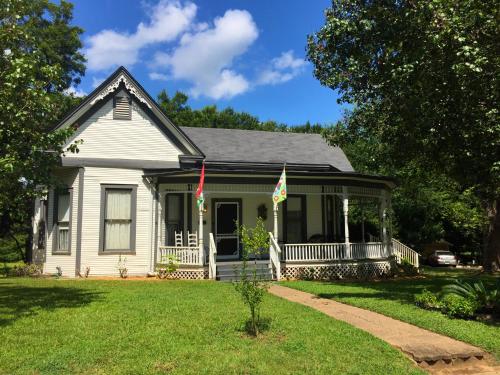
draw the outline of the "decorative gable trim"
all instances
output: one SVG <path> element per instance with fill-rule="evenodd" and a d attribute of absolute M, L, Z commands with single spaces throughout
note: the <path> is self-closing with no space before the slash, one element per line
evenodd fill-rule
<path fill-rule="evenodd" d="M 131 99 L 137 100 L 137 103 L 160 128 L 171 141 L 186 155 L 205 157 L 202 152 L 197 146 L 180 128 L 171 122 L 163 112 L 156 102 L 146 91 L 130 74 L 124 67 L 119 67 L 113 74 L 91 93 L 56 126 L 51 130 L 55 130 L 69 126 L 74 126 L 78 127 L 82 122 L 101 107 L 106 102 L 102 99 L 105 99 L 123 86 L 132 95 Z"/>
<path fill-rule="evenodd" d="M 152 107 L 147 99 L 141 94 L 139 89 L 128 80 L 126 76 L 122 73 L 102 90 L 101 90 L 99 94 L 90 101 L 90 106 L 92 106 L 98 101 L 102 100 L 110 94 L 117 90 L 121 82 L 123 82 L 127 90 L 133 95 L 141 102 L 145 104 L 150 110 Z"/>

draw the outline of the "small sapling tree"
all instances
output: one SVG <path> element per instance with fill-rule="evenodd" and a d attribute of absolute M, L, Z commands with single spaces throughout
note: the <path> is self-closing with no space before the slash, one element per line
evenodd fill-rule
<path fill-rule="evenodd" d="M 260 315 L 260 308 L 265 294 L 269 286 L 268 283 L 258 276 L 257 272 L 256 261 L 264 255 L 268 251 L 269 241 L 269 236 L 266 230 L 262 219 L 258 218 L 255 228 L 251 228 L 244 226 L 239 227 L 239 232 L 243 246 L 243 261 L 240 276 L 240 280 L 234 284 L 236 289 L 241 295 L 244 302 L 248 307 L 250 311 L 250 320 L 247 329 L 249 333 L 255 336 L 259 335 Z M 249 270 L 248 265 L 250 254 L 254 259 L 254 265 L 253 270 Z"/>

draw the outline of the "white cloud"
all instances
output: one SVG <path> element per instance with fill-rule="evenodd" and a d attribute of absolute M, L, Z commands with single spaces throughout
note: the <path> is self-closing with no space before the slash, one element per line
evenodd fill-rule
<path fill-rule="evenodd" d="M 162 73 L 154 72 L 150 72 L 149 74 L 149 78 L 152 80 L 166 81 L 169 79 L 168 75 Z"/>
<path fill-rule="evenodd" d="M 214 99 L 228 98 L 245 92 L 250 86 L 246 78 L 230 69 L 235 59 L 247 51 L 248 47 L 258 38 L 258 29 L 249 12 L 242 10 L 227 10 L 223 16 L 215 19 L 213 27 L 204 26 L 194 32 L 183 34 L 179 45 L 171 54 L 157 53 L 155 57 L 155 64 L 169 69 L 173 79 L 185 80 L 192 83 L 191 94 L 196 97 L 200 95 L 205 95 Z"/>
<path fill-rule="evenodd" d="M 172 41 L 189 28 L 193 21 L 196 14 L 197 8 L 195 4 L 191 3 L 182 4 L 178 1 L 172 0 L 161 0 L 156 6 L 152 7 L 148 12 L 151 16 L 148 23 L 141 23 L 137 26 L 137 30 L 132 34 L 118 32 L 111 30 L 104 30 L 88 38 L 87 42 L 88 46 L 85 51 L 88 61 L 88 68 L 95 71 L 104 70 L 120 65 L 126 65 L 131 66 L 137 62 L 141 48 L 156 43 Z"/>
<path fill-rule="evenodd" d="M 259 73 L 256 84 L 261 85 L 269 84 L 274 85 L 286 82 L 294 78 L 301 73 L 307 64 L 307 62 L 303 59 L 294 57 L 294 52 L 292 50 L 282 53 L 279 57 L 272 59 L 269 67 Z"/>
<path fill-rule="evenodd" d="M 73 87 L 75 86 L 70 86 L 69 88 L 64 91 L 67 95 L 70 95 L 76 97 L 83 97 L 87 95 L 88 94 L 84 91 L 80 89 Z"/>

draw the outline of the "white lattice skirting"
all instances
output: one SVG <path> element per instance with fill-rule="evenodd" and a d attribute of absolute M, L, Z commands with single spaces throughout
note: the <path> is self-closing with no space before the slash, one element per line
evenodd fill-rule
<path fill-rule="evenodd" d="M 182 269 L 182 268 L 173 272 L 169 277 L 169 279 L 196 280 L 200 280 L 208 278 L 208 270 L 202 269 L 204 268 L 194 269 Z"/>
<path fill-rule="evenodd" d="M 347 262 L 332 264 L 286 265 L 282 265 L 281 273 L 284 278 L 289 279 L 318 280 L 360 279 L 368 279 L 388 277 L 392 275 L 392 269 L 390 260 L 382 261 Z"/>

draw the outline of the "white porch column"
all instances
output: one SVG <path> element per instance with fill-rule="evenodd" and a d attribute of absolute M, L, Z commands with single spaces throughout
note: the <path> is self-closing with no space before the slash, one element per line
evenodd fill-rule
<path fill-rule="evenodd" d="M 362 220 L 361 224 L 362 238 L 362 242 L 365 243 L 365 221 L 364 208 L 363 201 L 361 201 L 361 208 Z"/>
<path fill-rule="evenodd" d="M 381 228 L 381 238 L 383 250 L 384 254 L 388 254 L 387 230 L 387 219 L 386 221 L 387 213 L 387 202 L 385 194 L 385 191 L 382 191 L 381 194 L 379 210 L 380 210 L 379 214 L 380 218 Z"/>
<path fill-rule="evenodd" d="M 273 216 L 274 220 L 273 229 L 273 235 L 276 242 L 278 242 L 278 206 L 275 202 L 273 205 Z"/>
<path fill-rule="evenodd" d="M 204 265 L 204 253 L 203 228 L 203 204 L 201 204 L 199 208 L 199 227 L 198 231 L 199 247 L 199 259 L 200 265 Z"/>
<path fill-rule="evenodd" d="M 349 241 L 349 236 L 348 217 L 349 201 L 348 197 L 347 188 L 343 186 L 343 204 L 344 224 L 345 244 L 346 250 L 346 254 L 348 258 L 352 258 L 350 242 Z"/>

